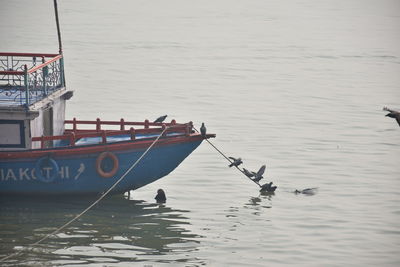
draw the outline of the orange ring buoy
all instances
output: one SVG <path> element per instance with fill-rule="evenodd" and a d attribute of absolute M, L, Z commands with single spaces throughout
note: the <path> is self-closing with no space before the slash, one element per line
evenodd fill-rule
<path fill-rule="evenodd" d="M 104 178 L 109 178 L 115 175 L 118 170 L 119 166 L 119 162 L 117 157 L 111 152 L 103 152 L 97 157 L 96 162 L 96 170 L 98 174 Z M 102 163 L 105 158 L 109 158 L 112 160 L 113 164 L 113 168 L 109 171 L 108 172 L 103 170 L 102 165 Z"/>

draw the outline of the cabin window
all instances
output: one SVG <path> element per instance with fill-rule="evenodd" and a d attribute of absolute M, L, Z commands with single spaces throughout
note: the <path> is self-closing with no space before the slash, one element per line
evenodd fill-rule
<path fill-rule="evenodd" d="M 0 147 L 7 148 L 25 148 L 24 122 L 25 121 L 19 120 L 0 120 Z"/>

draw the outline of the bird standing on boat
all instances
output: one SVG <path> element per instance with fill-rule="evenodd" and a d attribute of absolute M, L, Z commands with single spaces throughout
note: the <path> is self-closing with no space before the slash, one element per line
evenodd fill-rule
<path fill-rule="evenodd" d="M 154 123 L 162 123 L 167 117 L 167 115 L 163 115 L 165 116 L 161 116 L 154 121 Z"/>
<path fill-rule="evenodd" d="M 389 111 L 391 113 L 389 113 L 385 116 L 390 117 L 396 119 L 396 120 L 400 127 L 400 111 L 393 110 L 386 107 L 383 107 L 384 112 L 385 111 Z"/>
<path fill-rule="evenodd" d="M 157 203 L 165 203 L 166 201 L 166 197 L 165 193 L 163 189 L 158 189 L 157 194 L 155 197 Z"/>
<path fill-rule="evenodd" d="M 253 181 L 258 182 L 262 179 L 263 179 L 263 176 L 262 175 L 264 174 L 266 167 L 266 165 L 262 165 L 258 172 L 254 174 L 254 176 Z"/>
<path fill-rule="evenodd" d="M 203 138 L 207 137 L 206 136 L 206 132 L 207 130 L 204 123 L 205 122 L 203 122 L 200 128 L 200 132 Z"/>
<path fill-rule="evenodd" d="M 237 159 L 233 157 L 229 157 L 229 160 L 230 158 L 233 162 L 229 165 L 229 167 L 233 167 L 233 166 L 237 167 L 241 164 L 243 163 L 241 158 L 237 158 Z"/>

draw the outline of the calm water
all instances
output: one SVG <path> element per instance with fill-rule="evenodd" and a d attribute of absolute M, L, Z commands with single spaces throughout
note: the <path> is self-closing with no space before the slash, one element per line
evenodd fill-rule
<path fill-rule="evenodd" d="M 400 2 L 383 0 L 266 1 L 262 0 L 183 0 L 85 1 L 71 0 L 59 2 L 68 87 L 76 91 L 67 108 L 67 117 L 141 120 L 152 119 L 165 114 L 180 121 L 205 122 L 209 131 L 218 134 L 214 143 L 228 155 L 242 157 L 246 168 L 255 170 L 267 163 L 266 182 L 271 180 L 280 187 L 273 196 L 260 195 L 256 186 L 235 170 L 227 167 L 227 162 L 205 142 L 180 167 L 167 177 L 133 193 L 129 199 L 119 196 L 105 200 L 77 222 L 33 250 L 9 261 L 9 265 L 50 266 L 330 266 L 400 266 L 400 129 L 394 120 L 384 116 L 383 105 L 400 109 Z M 92 199 L 60 199 L 50 200 L 2 199 L 0 203 L 0 256 L 20 250 L 61 225 L 88 206 Z M 22 52 L 58 52 L 51 1 L 0 1 L 0 50 Z M 157 206 L 153 199 L 158 188 L 163 188 L 169 198 L 165 206 Z M 317 194 L 310 196 L 292 194 L 293 190 L 317 186 Z"/>

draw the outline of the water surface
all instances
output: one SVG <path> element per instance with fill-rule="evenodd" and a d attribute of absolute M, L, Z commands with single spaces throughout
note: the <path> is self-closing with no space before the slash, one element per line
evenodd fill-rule
<path fill-rule="evenodd" d="M 59 2 L 66 67 L 67 86 L 76 91 L 67 108 L 67 117 L 138 120 L 153 119 L 165 114 L 179 121 L 193 121 L 198 128 L 205 121 L 209 132 L 218 134 L 214 143 L 228 155 L 242 157 L 246 168 L 256 170 L 263 164 L 267 165 L 266 181 L 272 181 L 279 186 L 274 195 L 261 195 L 255 185 L 227 166 L 225 159 L 205 143 L 167 177 L 134 192 L 129 199 L 119 196 L 108 199 L 64 231 L 31 251 L 7 262 L 11 265 L 48 266 L 337 266 L 399 266 L 400 222 L 400 129 L 394 120 L 384 116 L 383 105 L 400 109 L 400 3 L 387 0 L 314 1 L 208 0 L 204 1 L 162 0 L 146 1 L 73 1 Z M 5 255 L 20 250 L 67 221 L 86 207 L 91 199 L 60 199 L 55 201 L 16 199 L 1 199 L 0 255 Z M 21 52 L 58 52 L 51 1 L 2 1 L 0 11 L 1 50 Z M 164 206 L 156 205 L 153 199 L 158 188 L 166 190 L 168 200 Z M 292 194 L 293 190 L 317 186 L 318 192 L 312 196 Z"/>

